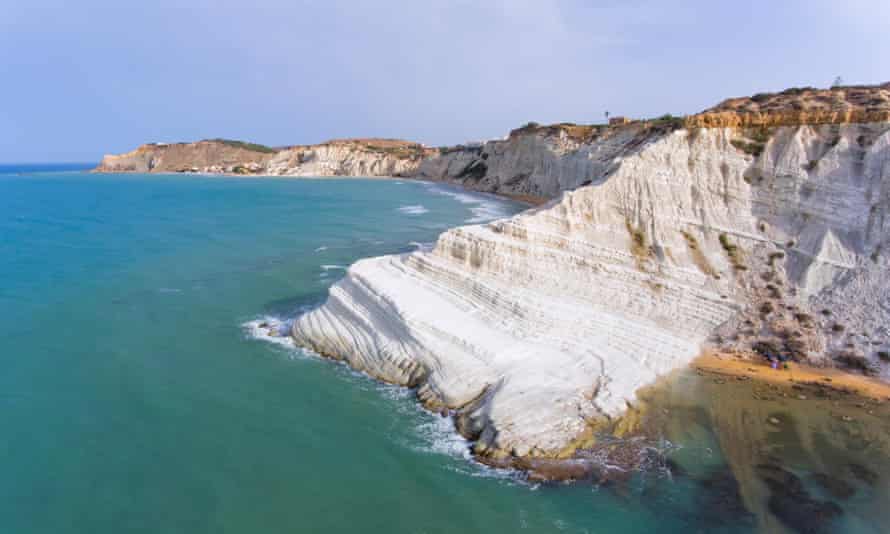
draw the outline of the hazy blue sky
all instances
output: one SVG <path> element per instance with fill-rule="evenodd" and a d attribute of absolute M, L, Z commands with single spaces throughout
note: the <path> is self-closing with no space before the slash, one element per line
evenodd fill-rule
<path fill-rule="evenodd" d="M 852 84 L 890 80 L 890 3 L 886 1 L 606 1 L 323 1 L 249 1 L 0 0 L 0 161 L 97 161 L 104 153 L 127 151 L 144 142 L 229 137 L 275 145 L 319 142 L 333 137 L 360 136 L 400 137 L 437 145 L 497 137 L 528 120 L 591 122 L 602 120 L 604 110 L 638 117 L 696 112 L 726 97 L 804 85 L 827 86 L 837 74 Z"/>

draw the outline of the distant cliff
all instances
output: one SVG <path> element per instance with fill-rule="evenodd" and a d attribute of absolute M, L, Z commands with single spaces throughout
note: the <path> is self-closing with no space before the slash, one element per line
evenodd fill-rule
<path fill-rule="evenodd" d="M 669 116 L 614 125 L 583 125 L 568 123 L 545 125 L 531 123 L 512 131 L 505 139 L 448 147 L 430 148 L 414 142 L 386 139 L 343 139 L 317 144 L 278 148 L 222 139 L 185 143 L 144 145 L 126 154 L 105 156 L 96 172 L 192 172 L 251 175 L 310 176 L 398 176 L 450 182 L 478 191 L 550 199 L 564 191 L 602 180 L 616 169 L 625 156 L 673 131 L 680 129 L 729 128 L 734 129 L 733 146 L 752 155 L 763 149 L 772 129 L 783 126 L 890 122 L 890 84 L 875 86 L 856 86 L 827 89 L 793 88 L 777 93 L 763 93 L 747 97 L 729 99 L 712 108 L 688 117 Z"/>
<path fill-rule="evenodd" d="M 335 140 L 319 144 L 276 148 L 230 140 L 216 139 L 187 143 L 164 143 L 146 144 L 129 153 L 105 156 L 95 171 L 102 172 L 175 173 L 184 172 L 253 175 L 330 176 L 398 176 L 414 173 L 423 159 L 435 155 L 438 151 L 407 141 L 383 139 L 355 139 Z"/>

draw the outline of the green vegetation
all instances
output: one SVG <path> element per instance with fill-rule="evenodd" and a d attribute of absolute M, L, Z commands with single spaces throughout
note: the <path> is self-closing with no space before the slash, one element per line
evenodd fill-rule
<path fill-rule="evenodd" d="M 675 116 L 669 113 L 656 118 L 646 121 L 649 126 L 655 128 L 670 131 L 678 130 L 684 128 L 685 124 L 685 117 Z"/>
<path fill-rule="evenodd" d="M 793 87 L 785 90 L 778 94 L 794 96 L 800 95 L 806 92 L 816 91 L 817 89 L 813 87 Z"/>
<path fill-rule="evenodd" d="M 775 93 L 758 93 L 751 96 L 751 100 L 757 103 L 767 102 Z"/>
<path fill-rule="evenodd" d="M 481 145 L 473 145 L 471 146 L 460 144 L 452 146 L 443 146 L 438 148 L 441 155 L 445 155 L 451 153 L 464 151 L 476 153 L 478 154 L 482 152 L 483 148 Z"/>
<path fill-rule="evenodd" d="M 727 255 L 733 268 L 740 271 L 747 270 L 747 267 L 742 262 L 741 252 L 735 244 L 731 243 L 727 234 L 721 233 L 719 237 L 719 241 Z"/>
<path fill-rule="evenodd" d="M 785 253 L 781 251 L 775 251 L 777 252 L 773 252 L 768 255 L 768 262 L 770 266 L 770 267 L 774 267 L 775 261 L 781 259 L 785 257 Z"/>
<path fill-rule="evenodd" d="M 810 314 L 802 312 L 798 312 L 794 314 L 794 318 L 801 324 L 806 327 L 811 327 L 813 323 L 813 318 Z"/>
<path fill-rule="evenodd" d="M 734 139 L 730 142 L 735 148 L 749 155 L 756 157 L 762 153 L 764 146 L 759 144 L 743 140 L 738 139 Z"/>
<path fill-rule="evenodd" d="M 731 144 L 737 149 L 751 156 L 758 157 L 763 151 L 771 136 L 770 128 L 762 127 L 760 128 L 748 129 L 743 132 L 744 138 L 731 140 Z"/>
<path fill-rule="evenodd" d="M 218 138 L 214 139 L 210 139 L 209 141 L 223 144 L 234 148 L 238 148 L 254 152 L 267 153 L 276 153 L 279 151 L 274 148 L 259 144 L 243 142 L 242 141 Z"/>

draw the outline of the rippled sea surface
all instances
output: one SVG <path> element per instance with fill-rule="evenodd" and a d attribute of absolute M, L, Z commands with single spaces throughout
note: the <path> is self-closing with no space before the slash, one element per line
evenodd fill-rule
<path fill-rule="evenodd" d="M 95 175 L 38 166 L 4 166 L 0 176 L 0 533 L 49 533 L 508 532 L 738 532 L 787 528 L 769 511 L 769 477 L 795 482 L 774 467 L 792 472 L 812 500 L 837 502 L 842 515 L 821 523 L 825 531 L 880 532 L 888 497 L 887 420 L 880 411 L 843 424 L 808 416 L 807 407 L 776 397 L 774 409 L 746 402 L 748 390 L 725 396 L 695 374 L 684 378 L 662 400 L 675 416 L 664 432 L 671 460 L 618 484 L 530 485 L 515 473 L 490 470 L 469 462 L 465 442 L 453 434 L 450 421 L 420 411 L 410 392 L 376 383 L 341 366 L 251 335 L 250 325 L 267 318 L 285 320 L 323 300 L 327 289 L 358 258 L 408 251 L 431 243 L 444 228 L 515 213 L 521 206 L 436 185 L 397 180 L 253 179 L 192 176 Z M 828 474 L 845 497 L 832 496 L 813 475 Z M 781 425 L 763 423 L 774 416 Z"/>

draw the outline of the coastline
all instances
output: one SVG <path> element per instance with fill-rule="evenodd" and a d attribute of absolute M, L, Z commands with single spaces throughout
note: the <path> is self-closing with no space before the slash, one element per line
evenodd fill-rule
<path fill-rule="evenodd" d="M 532 207 L 541 206 L 554 199 L 541 196 L 486 191 L 469 188 L 465 184 L 440 180 L 433 180 L 403 176 L 392 176 L 386 175 L 370 176 L 337 175 L 325 176 L 283 175 L 262 173 L 250 174 L 202 172 L 170 172 L 144 173 L 133 171 L 105 171 L 94 168 L 82 171 L 94 174 L 114 175 L 112 174 L 131 175 L 142 174 L 164 176 L 184 176 L 271 179 L 279 179 L 283 178 L 321 180 L 330 179 L 351 179 L 388 181 L 393 180 L 402 180 L 432 184 L 442 184 L 458 188 L 471 193 L 494 196 Z"/>
<path fill-rule="evenodd" d="M 825 225 L 817 239 L 806 240 L 808 225 L 766 218 L 756 209 L 766 190 L 746 174 L 761 161 L 734 145 L 736 133 L 727 129 L 692 131 L 676 130 L 625 156 L 604 183 L 567 191 L 546 207 L 483 226 L 462 227 L 442 233 L 433 252 L 360 261 L 332 288 L 324 305 L 298 318 L 292 330 L 296 342 L 388 382 L 418 387 L 418 399 L 432 410 L 455 415 L 458 431 L 473 443 L 473 454 L 483 463 L 536 470 L 546 462 L 590 464 L 605 451 L 599 435 L 635 436 L 646 413 L 636 409 L 648 385 L 695 360 L 716 331 L 730 348 L 747 348 L 760 338 L 805 338 L 809 355 L 826 356 L 855 311 L 839 291 L 815 304 L 800 298 L 804 291 L 787 273 L 811 272 L 826 284 L 838 268 L 837 251 L 848 253 L 847 270 L 860 268 L 868 284 L 878 284 L 879 254 L 836 246 L 833 236 L 861 224 L 856 210 Z M 863 180 L 848 185 L 852 196 L 879 177 L 868 168 L 857 170 L 853 156 L 867 132 L 876 137 L 868 149 L 875 153 L 886 145 L 886 128 L 865 131 L 857 127 L 840 130 L 844 137 L 826 157 Z M 802 148 L 830 133 L 805 128 L 773 132 L 771 150 L 788 158 L 807 158 Z M 816 211 L 832 202 L 828 164 L 797 173 L 794 187 L 817 188 L 805 209 Z M 771 160 L 757 171 L 777 181 L 786 162 Z M 712 187 L 714 167 L 722 170 L 730 196 Z M 830 307 L 832 321 L 815 321 Z M 649 180 L 654 173 L 672 180 Z"/>

